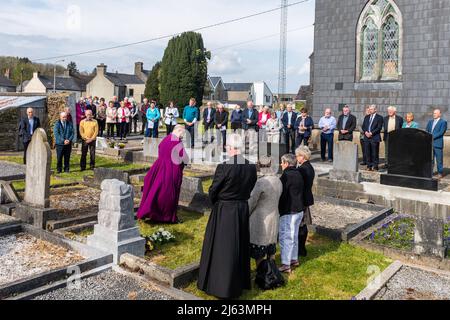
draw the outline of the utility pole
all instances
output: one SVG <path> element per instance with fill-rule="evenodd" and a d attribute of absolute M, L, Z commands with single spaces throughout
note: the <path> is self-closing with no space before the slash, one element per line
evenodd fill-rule
<path fill-rule="evenodd" d="M 279 64 L 279 68 L 278 91 L 278 95 L 279 103 L 282 102 L 284 97 L 286 93 L 286 78 L 287 44 L 287 37 L 288 15 L 288 0 L 281 0 L 281 14 L 280 37 L 280 43 Z"/>

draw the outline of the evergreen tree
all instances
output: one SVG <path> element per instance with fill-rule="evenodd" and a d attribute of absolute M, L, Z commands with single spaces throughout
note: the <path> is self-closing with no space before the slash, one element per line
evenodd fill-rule
<path fill-rule="evenodd" d="M 144 96 L 150 100 L 154 99 L 155 100 L 159 102 L 160 98 L 160 78 L 161 62 L 157 62 L 152 69 L 147 80 L 145 89 L 144 94 Z"/>
<path fill-rule="evenodd" d="M 207 67 L 208 61 L 211 57 L 210 52 L 206 51 L 201 34 L 193 32 L 186 32 L 170 40 L 166 49 L 164 55 L 161 65 L 160 80 L 160 100 L 165 106 L 171 99 L 181 107 L 186 105 L 191 97 L 197 98 L 198 106 L 201 105 L 203 97 L 205 85 L 207 80 Z"/>
<path fill-rule="evenodd" d="M 79 73 L 77 66 L 77 64 L 75 62 L 71 61 L 67 66 L 67 70 L 69 70 L 70 74 L 75 74 Z"/>

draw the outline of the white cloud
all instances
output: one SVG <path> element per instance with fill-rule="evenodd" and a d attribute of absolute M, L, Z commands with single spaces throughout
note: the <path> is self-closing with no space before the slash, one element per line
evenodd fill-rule
<path fill-rule="evenodd" d="M 309 75 L 310 73 L 310 63 L 308 60 L 307 63 L 306 61 L 300 69 L 299 68 L 298 75 Z"/>
<path fill-rule="evenodd" d="M 212 75 L 222 75 L 239 74 L 244 72 L 246 70 L 242 64 L 242 59 L 236 51 L 228 50 L 215 55 L 214 54 L 209 64 L 209 73 Z"/>

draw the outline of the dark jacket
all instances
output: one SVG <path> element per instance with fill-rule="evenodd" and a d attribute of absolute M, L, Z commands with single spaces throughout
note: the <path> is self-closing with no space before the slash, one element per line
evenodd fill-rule
<path fill-rule="evenodd" d="M 283 127 L 287 129 L 289 119 L 288 117 L 289 115 L 287 111 L 286 111 L 283 116 L 281 120 Z M 291 122 L 292 127 L 293 129 L 296 122 L 298 115 L 296 112 L 292 112 L 292 115 Z"/>
<path fill-rule="evenodd" d="M 314 182 L 315 176 L 315 171 L 313 167 L 309 161 L 307 161 L 304 163 L 298 168 L 303 178 L 304 182 L 304 203 L 303 203 L 305 207 L 310 207 L 314 205 L 314 198 L 312 190 Z"/>
<path fill-rule="evenodd" d="M 57 121 L 54 126 L 54 132 L 55 144 L 58 145 L 64 145 L 64 140 L 68 140 L 72 142 L 74 139 L 74 131 L 73 124 L 70 122 L 66 121 L 66 124 L 65 131 L 61 122 L 62 121 Z"/>
<path fill-rule="evenodd" d="M 443 149 L 444 145 L 444 136 L 448 128 L 447 120 L 441 119 L 437 124 L 433 132 L 432 132 L 434 120 L 430 120 L 428 124 L 427 123 L 427 127 L 426 131 L 431 134 L 433 135 L 433 146 L 434 148 Z"/>
<path fill-rule="evenodd" d="M 258 131 L 259 127 L 258 129 L 259 114 L 257 110 L 253 109 L 253 111 L 251 117 L 250 117 L 248 108 L 247 108 L 243 111 L 242 120 L 242 125 L 244 130 L 254 129 L 254 130 Z M 248 118 L 251 122 L 250 124 L 246 123 Z"/>
<path fill-rule="evenodd" d="M 221 129 L 223 127 L 228 128 L 228 112 L 224 110 L 221 114 L 218 110 L 215 114 L 215 115 L 214 121 L 216 128 L 219 128 L 216 126 L 220 124 L 222 125 Z"/>
<path fill-rule="evenodd" d="M 349 113 L 349 117 L 346 123 L 345 128 L 343 126 L 344 114 L 341 114 L 338 119 L 337 125 L 337 129 L 339 132 L 338 140 L 341 141 L 353 141 L 353 132 L 355 131 L 357 124 L 357 120 L 355 116 Z M 348 134 L 341 134 L 340 131 L 343 130 L 349 130 Z"/>
<path fill-rule="evenodd" d="M 383 117 L 377 114 L 376 115 L 373 121 L 371 128 L 369 128 L 371 115 L 367 115 L 364 120 L 363 124 L 362 129 L 364 133 L 364 141 L 382 142 L 381 141 L 381 133 L 383 126 Z M 370 139 L 365 136 L 365 133 L 370 131 L 371 133 L 372 131 L 372 138 Z"/>
<path fill-rule="evenodd" d="M 32 138 L 32 134 L 30 132 L 30 128 L 29 121 L 28 117 L 25 117 L 20 120 L 19 127 L 19 135 L 22 139 L 24 143 L 28 143 L 30 142 Z M 36 129 L 40 128 L 40 119 L 37 117 L 33 117 L 34 124 L 33 127 L 33 134 L 36 130 Z"/>
<path fill-rule="evenodd" d="M 388 138 L 388 130 L 389 116 L 386 116 L 384 119 L 383 128 L 384 126 L 384 135 L 383 139 L 385 142 Z M 397 115 L 395 117 L 395 130 L 398 130 L 402 128 L 403 126 L 403 122 L 404 122 L 403 118 Z"/>
<path fill-rule="evenodd" d="M 307 138 L 311 136 L 313 127 L 314 127 L 314 123 L 313 119 L 309 116 L 305 119 L 305 125 L 304 125 L 307 129 L 304 134 L 304 137 Z M 296 130 L 297 134 L 299 134 L 299 131 L 300 125 L 302 121 L 302 117 L 300 116 L 299 116 L 296 121 L 294 125 L 294 129 Z"/>
<path fill-rule="evenodd" d="M 243 111 L 241 110 L 233 110 L 232 114 L 231 115 L 231 123 L 242 123 L 243 119 Z"/>
<path fill-rule="evenodd" d="M 205 108 L 203 112 L 203 124 L 206 125 L 209 123 L 207 123 L 208 113 L 208 108 Z M 211 109 L 211 113 L 210 120 L 211 122 L 208 124 L 212 125 L 214 124 L 215 115 L 216 113 L 216 109 L 212 108 Z"/>
<path fill-rule="evenodd" d="M 240 155 L 232 158 L 227 162 L 218 165 L 215 174 L 213 182 L 209 190 L 209 196 L 210 200 L 213 205 L 220 201 L 248 201 L 252 191 L 257 181 L 257 170 L 256 165 L 251 163 Z"/>
<path fill-rule="evenodd" d="M 288 167 L 283 173 L 280 179 L 283 185 L 283 191 L 279 203 L 279 208 L 280 216 L 295 213 L 299 213 L 304 211 L 304 197 L 305 185 L 304 180 L 302 175 L 298 169 L 294 167 Z"/>

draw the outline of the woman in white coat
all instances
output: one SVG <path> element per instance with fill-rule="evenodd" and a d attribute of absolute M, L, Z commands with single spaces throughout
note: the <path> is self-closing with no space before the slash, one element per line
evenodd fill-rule
<path fill-rule="evenodd" d="M 175 107 L 173 102 L 171 101 L 169 106 L 166 109 L 164 115 L 164 120 L 167 130 L 167 135 L 170 135 L 177 124 L 177 118 L 179 118 L 179 112 L 177 108 Z"/>

